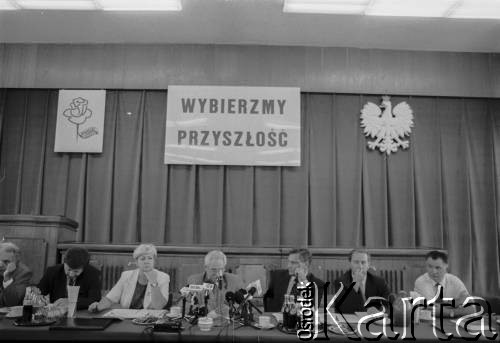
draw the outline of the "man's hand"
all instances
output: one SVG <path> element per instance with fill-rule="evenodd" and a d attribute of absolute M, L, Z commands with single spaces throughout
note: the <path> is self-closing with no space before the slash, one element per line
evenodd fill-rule
<path fill-rule="evenodd" d="M 357 269 L 353 271 L 353 280 L 355 283 L 354 288 L 355 292 L 359 290 L 366 275 L 366 271 L 365 271 L 361 269 Z"/>
<path fill-rule="evenodd" d="M 299 283 L 307 283 L 307 279 L 308 269 L 306 266 L 298 266 L 296 270 L 296 275 Z"/>
<path fill-rule="evenodd" d="M 88 311 L 91 312 L 95 313 L 100 311 L 99 306 L 99 302 L 95 302 L 91 304 L 90 304 L 88 308 Z"/>
<path fill-rule="evenodd" d="M 16 263 L 12 262 L 9 262 L 6 267 L 5 271 L 4 272 L 4 282 L 5 282 L 9 281 L 12 277 L 12 273 L 16 270 Z"/>
<path fill-rule="evenodd" d="M 68 298 L 60 298 L 54 302 L 54 306 L 59 307 L 66 307 L 67 309 L 68 305 Z"/>

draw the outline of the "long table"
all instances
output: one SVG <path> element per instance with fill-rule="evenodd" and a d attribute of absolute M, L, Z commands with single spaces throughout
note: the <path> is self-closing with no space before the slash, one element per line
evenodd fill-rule
<path fill-rule="evenodd" d="M 301 342 L 296 335 L 284 333 L 275 328 L 270 330 L 260 330 L 253 327 L 241 327 L 237 324 L 231 324 L 225 327 L 214 327 L 210 332 L 203 332 L 196 326 L 185 323 L 185 328 L 181 333 L 153 332 L 145 326 L 137 325 L 130 320 L 116 321 L 103 331 L 49 331 L 48 326 L 36 327 L 18 327 L 13 325 L 13 319 L 7 318 L 0 318 L 0 341 L 23 341 L 27 340 L 34 341 L 121 341 L 125 342 L 136 341 L 166 341 L 211 342 L 215 341 L 228 342 Z M 432 322 L 423 322 L 415 326 L 414 334 L 418 342 L 425 341 L 439 342 L 433 330 Z M 346 341 L 353 342 L 352 338 L 329 332 L 327 339 L 322 331 L 318 336 L 326 340 L 330 340 L 338 342 Z M 455 324 L 449 320 L 445 320 L 444 327 L 447 332 L 453 332 L 456 336 Z M 79 311 L 76 317 L 96 317 L 85 311 Z M 377 325 L 370 328 L 371 332 L 376 332 L 378 328 L 382 332 L 382 327 Z M 499 331 L 499 325 L 493 320 L 493 328 Z M 403 332 L 403 327 L 394 327 L 396 332 Z M 386 336 L 382 336 L 380 341 L 390 341 Z M 400 338 L 392 342 L 404 341 Z M 455 338 L 456 342 L 465 340 Z M 481 340 L 487 340 L 482 335 Z"/>

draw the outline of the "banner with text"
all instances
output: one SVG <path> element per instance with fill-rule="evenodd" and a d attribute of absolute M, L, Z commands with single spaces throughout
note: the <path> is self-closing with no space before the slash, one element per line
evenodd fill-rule
<path fill-rule="evenodd" d="M 300 166 L 300 89 L 285 87 L 243 87 L 221 86 L 168 86 L 168 92 L 165 149 L 165 164 L 242 165 L 265 165 Z"/>

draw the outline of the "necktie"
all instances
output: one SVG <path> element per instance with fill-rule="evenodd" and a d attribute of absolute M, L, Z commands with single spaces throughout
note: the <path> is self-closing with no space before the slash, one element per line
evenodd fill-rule
<path fill-rule="evenodd" d="M 363 283 L 360 283 L 359 289 L 359 293 L 361 296 L 363 300 L 364 303 L 366 301 L 364 285 Z"/>
<path fill-rule="evenodd" d="M 439 296 L 439 291 L 440 285 L 442 288 L 442 286 L 438 281 L 435 285 L 435 296 Z M 436 302 L 436 303 L 440 303 L 442 299 L 440 298 L 438 298 Z M 443 290 L 443 295 L 444 293 L 444 288 Z"/>

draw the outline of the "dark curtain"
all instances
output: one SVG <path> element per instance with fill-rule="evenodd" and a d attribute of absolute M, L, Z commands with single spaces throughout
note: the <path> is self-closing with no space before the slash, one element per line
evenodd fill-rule
<path fill-rule="evenodd" d="M 302 94 L 302 167 L 263 167 L 163 165 L 166 91 L 147 91 L 111 90 L 107 92 L 104 149 L 103 154 L 53 153 L 58 90 L 1 89 L 0 94 L 0 214 L 21 214 L 63 215 L 80 222 L 79 240 L 83 242 L 112 243 L 152 242 L 156 244 L 342 247 L 400 248 L 431 247 L 447 249 L 450 255 L 450 269 L 477 293 L 498 292 L 500 282 L 498 193 L 500 189 L 500 99 L 414 97 L 392 97 L 393 105 L 406 100 L 416 114 L 409 147 L 389 156 L 368 149 L 360 125 L 360 109 L 368 100 L 379 104 L 380 96 L 339 94 Z"/>

